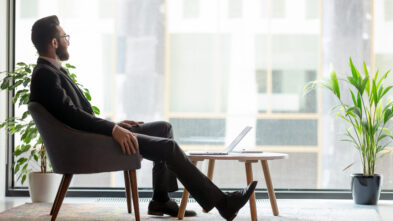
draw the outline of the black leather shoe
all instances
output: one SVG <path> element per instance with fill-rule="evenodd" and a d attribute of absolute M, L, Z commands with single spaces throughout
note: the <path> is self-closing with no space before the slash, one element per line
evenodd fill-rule
<path fill-rule="evenodd" d="M 167 202 L 161 202 L 153 200 L 149 202 L 148 209 L 148 214 L 151 215 L 162 216 L 165 214 L 169 215 L 173 217 L 177 217 L 179 208 L 176 202 L 172 200 L 168 200 Z M 192 217 L 197 215 L 195 211 L 190 210 L 186 210 L 185 213 L 185 217 Z"/>
<path fill-rule="evenodd" d="M 249 186 L 240 191 L 238 191 L 231 193 L 227 193 L 224 199 L 223 198 L 224 201 L 220 207 L 221 208 L 217 208 L 219 212 L 222 217 L 229 221 L 231 221 L 236 217 L 238 212 L 247 202 L 254 191 L 256 187 L 257 183 L 257 181 L 253 181 Z"/>

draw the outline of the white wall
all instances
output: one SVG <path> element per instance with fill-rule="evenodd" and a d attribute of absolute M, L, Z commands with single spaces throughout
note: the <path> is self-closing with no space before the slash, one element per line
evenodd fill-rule
<path fill-rule="evenodd" d="M 7 17 L 6 9 L 7 3 L 6 5 L 6 0 L 0 0 L 0 71 L 4 71 L 6 66 L 6 15 Z M 6 135 L 3 128 L 3 130 L 0 130 L 0 199 L 5 197 L 5 174 L 6 152 Z M 6 111 L 6 96 L 5 92 L 0 92 L 0 121 L 3 121 L 5 119 Z"/>

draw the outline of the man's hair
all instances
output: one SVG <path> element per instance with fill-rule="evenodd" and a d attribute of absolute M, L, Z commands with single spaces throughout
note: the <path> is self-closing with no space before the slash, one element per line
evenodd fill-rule
<path fill-rule="evenodd" d="M 33 24 L 32 29 L 31 39 L 35 47 L 38 51 L 39 54 L 44 53 L 48 50 L 48 45 L 53 38 L 57 38 L 58 32 L 57 26 L 59 25 L 59 21 L 56 15 L 52 15 L 54 16 L 50 16 L 42 18 L 38 20 Z"/>

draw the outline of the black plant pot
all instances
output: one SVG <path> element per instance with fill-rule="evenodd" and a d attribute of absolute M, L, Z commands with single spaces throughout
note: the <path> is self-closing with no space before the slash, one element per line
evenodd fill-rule
<path fill-rule="evenodd" d="M 365 176 L 362 174 L 353 174 L 351 175 L 352 179 L 351 184 L 352 195 L 353 199 L 356 204 L 367 205 L 376 205 L 379 199 L 381 190 L 382 182 L 382 176 L 377 174 L 373 176 Z"/>

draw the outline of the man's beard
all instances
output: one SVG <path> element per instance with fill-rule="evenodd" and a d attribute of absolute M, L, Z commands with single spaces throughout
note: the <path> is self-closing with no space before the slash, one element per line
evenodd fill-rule
<path fill-rule="evenodd" d="M 65 61 L 69 59 L 69 54 L 67 49 L 64 45 L 60 44 L 59 43 L 59 47 L 56 49 L 56 53 L 59 58 L 61 61 Z"/>

